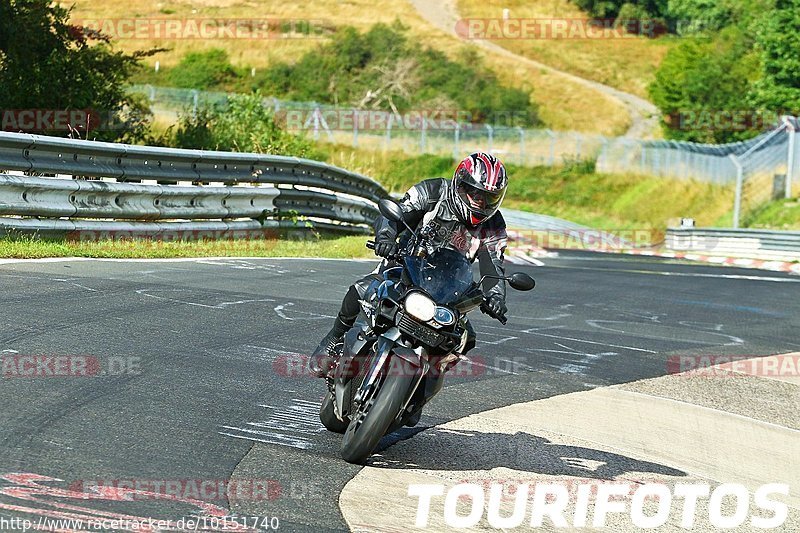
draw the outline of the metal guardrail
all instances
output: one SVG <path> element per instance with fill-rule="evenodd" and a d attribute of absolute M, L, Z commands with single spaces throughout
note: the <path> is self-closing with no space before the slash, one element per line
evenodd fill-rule
<path fill-rule="evenodd" d="M 729 255 L 753 257 L 761 257 L 769 259 L 800 259 L 800 232 L 794 231 L 782 231 L 751 229 L 682 228 L 669 228 L 666 233 L 665 244 L 668 249 L 676 251 L 688 251 L 722 255 Z"/>
<path fill-rule="evenodd" d="M 378 214 L 376 201 L 389 195 L 382 186 L 370 178 L 323 163 L 299 158 L 258 154 L 176 149 L 76 140 L 25 134 L 0 132 L 0 215 L 39 218 L 42 229 L 69 226 L 44 219 L 102 219 L 91 223 L 73 221 L 73 227 L 109 226 L 117 221 L 188 220 L 219 219 L 228 223 L 236 219 L 252 219 L 247 229 L 267 221 L 301 217 L 312 220 L 317 227 L 363 232 Z M 9 218 L 0 218 L 0 226 L 35 229 L 35 222 L 11 223 Z M 182 228 L 192 230 L 191 222 L 182 222 Z M 18 171 L 24 175 L 12 175 L 4 171 Z M 206 223 L 204 227 L 223 228 Z M 162 222 L 158 228 L 170 225 Z"/>

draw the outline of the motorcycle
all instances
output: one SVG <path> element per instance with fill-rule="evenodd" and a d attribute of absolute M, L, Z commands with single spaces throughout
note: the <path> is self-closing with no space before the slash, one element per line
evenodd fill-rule
<path fill-rule="evenodd" d="M 358 319 L 339 346 L 335 365 L 326 380 L 328 390 L 320 408 L 320 419 L 328 430 L 342 434 L 341 455 L 348 463 L 363 464 L 372 453 L 382 437 L 404 426 L 414 426 L 418 422 L 422 407 L 442 389 L 445 372 L 457 363 L 467 342 L 466 315 L 477 308 L 506 324 L 505 316 L 494 316 L 486 306 L 482 285 L 487 277 L 508 283 L 515 290 L 530 291 L 536 283 L 528 274 L 516 273 L 506 277 L 486 275 L 475 283 L 471 264 L 462 253 L 445 248 L 433 249 L 426 231 L 416 232 L 405 223 L 402 210 L 396 202 L 386 199 L 379 203 L 380 213 L 392 222 L 404 224 L 410 235 L 408 241 L 392 259 L 396 266 L 390 266 L 370 286 L 360 303 L 362 308 Z M 375 248 L 371 240 L 366 247 Z"/>

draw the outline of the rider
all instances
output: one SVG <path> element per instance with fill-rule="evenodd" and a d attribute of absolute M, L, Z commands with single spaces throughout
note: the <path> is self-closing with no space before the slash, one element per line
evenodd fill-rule
<path fill-rule="evenodd" d="M 506 225 L 499 208 L 506 193 L 508 181 L 505 167 L 498 159 L 487 153 L 480 152 L 469 155 L 458 164 L 451 181 L 443 178 L 425 180 L 412 187 L 400 203 L 408 227 L 430 231 L 436 248 L 449 248 L 463 253 L 472 261 L 478 258 L 481 275 L 504 276 L 504 252 L 507 244 Z M 360 311 L 359 300 L 363 298 L 368 287 L 398 251 L 397 235 L 404 228 L 380 215 L 375 224 L 375 254 L 384 258 L 375 272 L 356 282 L 349 288 L 332 329 L 322 340 L 310 358 L 309 369 L 317 377 L 325 377 L 335 362 L 333 351 L 354 323 Z M 495 317 L 503 317 L 507 310 L 505 302 L 505 284 L 492 279 L 484 287 L 486 302 L 482 309 Z M 475 346 L 475 334 L 473 328 L 467 322 L 468 338 L 464 353 Z"/>

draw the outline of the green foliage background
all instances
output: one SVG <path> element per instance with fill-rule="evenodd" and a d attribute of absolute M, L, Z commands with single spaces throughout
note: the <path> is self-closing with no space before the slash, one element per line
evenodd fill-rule
<path fill-rule="evenodd" d="M 158 50 L 128 54 L 114 50 L 109 40 L 100 34 L 86 31 L 69 23 L 69 10 L 48 0 L 1 0 L 0 5 L 0 109 L 11 110 L 35 109 L 48 110 L 93 110 L 106 119 L 109 126 L 87 133 L 83 131 L 78 133 L 100 140 L 114 140 L 126 142 L 140 142 L 148 137 L 149 110 L 141 98 L 130 95 L 126 90 L 127 82 L 142 58 Z M 67 131 L 41 131 L 53 135 L 68 135 Z"/>

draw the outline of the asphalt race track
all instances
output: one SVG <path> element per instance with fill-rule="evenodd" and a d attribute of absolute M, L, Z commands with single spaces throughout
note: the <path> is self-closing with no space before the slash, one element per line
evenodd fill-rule
<path fill-rule="evenodd" d="M 301 373 L 298 354 L 308 353 L 327 329 L 349 282 L 372 269 L 375 262 L 284 259 L 206 259 L 149 261 L 59 260 L 0 264 L 3 311 L 0 321 L 0 355 L 4 360 L 0 386 L 0 516 L 33 519 L 91 515 L 150 517 L 172 520 L 229 509 L 241 516 L 277 517 L 284 531 L 347 530 L 337 502 L 342 488 L 360 470 L 338 458 L 339 436 L 325 432 L 316 416 L 324 384 Z M 428 427 L 491 408 L 667 374 L 670 354 L 758 355 L 800 351 L 800 277 L 769 272 L 678 263 L 647 258 L 573 253 L 544 259 L 545 267 L 509 267 L 509 271 L 524 270 L 536 278 L 538 287 L 531 293 L 509 292 L 510 319 L 506 328 L 474 312 L 479 342 L 469 362 L 461 363 L 439 397 L 427 408 L 419 426 L 383 440 L 383 449 Z M 73 371 L 64 376 L 20 376 L 16 364 L 26 356 L 65 358 Z M 231 502 L 221 493 L 192 494 L 190 487 L 230 481 L 245 489 L 242 496 Z M 89 489 L 99 486 L 134 486 L 137 497 Z M 163 497 L 170 483 L 184 492 L 176 498 Z"/>

